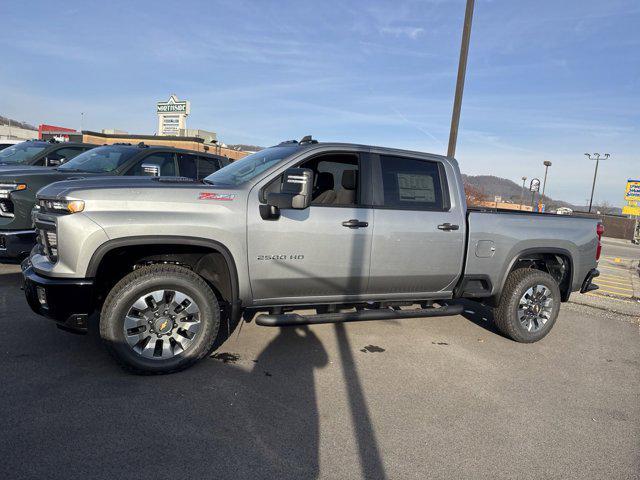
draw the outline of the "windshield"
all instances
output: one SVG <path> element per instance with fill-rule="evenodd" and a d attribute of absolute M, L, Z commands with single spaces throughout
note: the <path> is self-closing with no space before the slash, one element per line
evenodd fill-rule
<path fill-rule="evenodd" d="M 299 146 L 295 145 L 293 146 L 283 146 L 271 147 L 255 153 L 234 162 L 209 176 L 205 178 L 205 181 L 217 185 L 230 185 L 237 186 L 252 179 L 273 166 L 283 159 L 289 156 L 297 150 Z"/>
<path fill-rule="evenodd" d="M 27 163 L 46 148 L 48 145 L 44 143 L 23 142 L 0 150 L 0 164 L 23 164 Z"/>
<path fill-rule="evenodd" d="M 102 146 L 87 151 L 73 158 L 73 159 L 58 167 L 58 170 L 78 171 L 92 173 L 108 173 L 115 170 L 126 162 L 140 151 L 138 148 L 127 146 Z"/>

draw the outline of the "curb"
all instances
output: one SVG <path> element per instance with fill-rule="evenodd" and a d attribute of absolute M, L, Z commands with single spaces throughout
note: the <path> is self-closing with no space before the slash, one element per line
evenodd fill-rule
<path fill-rule="evenodd" d="M 585 306 L 619 315 L 640 319 L 640 301 L 636 300 L 623 300 L 618 298 L 601 296 L 599 297 L 589 297 L 582 294 L 580 297 L 576 296 L 570 299 L 568 303 L 572 304 Z"/>
<path fill-rule="evenodd" d="M 634 292 L 633 295 L 634 299 L 640 299 L 640 260 L 636 260 L 631 262 L 630 271 L 632 283 L 632 287 Z"/>

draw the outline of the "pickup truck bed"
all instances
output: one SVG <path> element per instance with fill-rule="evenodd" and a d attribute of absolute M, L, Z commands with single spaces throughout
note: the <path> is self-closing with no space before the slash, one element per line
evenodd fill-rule
<path fill-rule="evenodd" d="M 599 238 L 595 235 L 597 222 L 592 219 L 548 214 L 502 210 L 468 209 L 467 218 L 469 234 L 466 253 L 465 274 L 466 279 L 477 279 L 473 284 L 477 293 L 472 295 L 473 288 L 469 289 L 466 296 L 480 296 L 495 297 L 501 290 L 508 273 L 512 270 L 516 261 L 523 261 L 523 257 L 534 259 L 544 256 L 557 256 L 565 262 L 566 268 L 565 276 L 560 282 L 563 300 L 567 300 L 571 291 L 579 291 L 588 274 L 595 266 Z M 484 288 L 479 287 L 485 281 Z"/>

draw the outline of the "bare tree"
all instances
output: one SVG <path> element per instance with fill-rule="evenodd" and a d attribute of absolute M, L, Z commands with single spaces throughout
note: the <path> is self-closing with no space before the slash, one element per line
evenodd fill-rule
<path fill-rule="evenodd" d="M 616 212 L 616 208 L 610 203 L 606 201 L 603 201 L 598 204 L 596 204 L 596 206 L 595 210 L 602 214 L 613 214 Z"/>
<path fill-rule="evenodd" d="M 487 201 L 487 197 L 482 189 L 465 182 L 464 184 L 465 194 L 467 205 L 472 206 L 480 206 L 482 202 Z"/>

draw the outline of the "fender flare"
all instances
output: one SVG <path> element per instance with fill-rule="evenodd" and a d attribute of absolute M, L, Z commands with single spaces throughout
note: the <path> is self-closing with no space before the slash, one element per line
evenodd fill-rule
<path fill-rule="evenodd" d="M 226 246 L 219 242 L 213 240 L 194 237 L 163 235 L 155 235 L 151 236 L 144 236 L 126 237 L 109 240 L 100 245 L 93 254 L 88 264 L 86 278 L 94 278 L 97 273 L 102 260 L 107 253 L 115 249 L 129 246 L 150 245 L 159 245 L 163 244 L 196 246 L 212 248 L 221 253 L 225 260 L 229 269 L 230 274 L 232 297 L 232 303 L 234 306 L 239 303 L 239 285 L 237 268 L 233 256 Z"/>
<path fill-rule="evenodd" d="M 570 272 L 569 289 L 568 293 L 571 293 L 576 272 L 575 272 L 573 256 L 570 251 L 564 248 L 554 247 L 537 247 L 533 248 L 527 248 L 516 253 L 511 259 L 499 283 L 500 290 L 496 292 L 498 298 L 501 294 L 508 275 L 512 272 L 514 266 L 518 259 L 529 254 L 556 254 L 564 256 L 568 259 Z"/>

